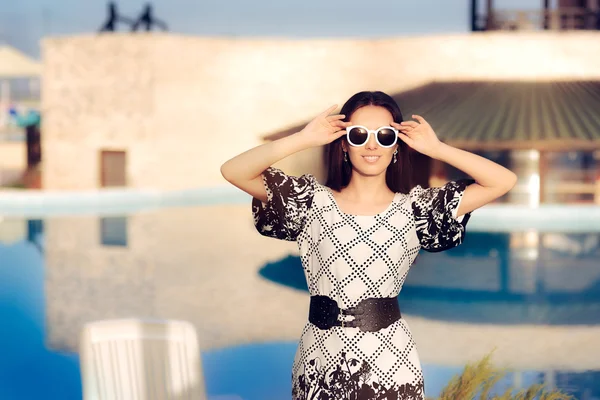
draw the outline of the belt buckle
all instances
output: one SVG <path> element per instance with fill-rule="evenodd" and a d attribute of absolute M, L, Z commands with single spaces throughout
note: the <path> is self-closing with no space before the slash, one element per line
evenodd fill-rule
<path fill-rule="evenodd" d="M 343 320 L 341 322 L 341 327 L 344 328 L 345 326 L 345 322 L 347 321 Z"/>

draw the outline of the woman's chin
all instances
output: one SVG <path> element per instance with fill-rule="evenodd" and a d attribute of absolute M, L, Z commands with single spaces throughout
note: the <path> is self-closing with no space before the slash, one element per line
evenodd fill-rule
<path fill-rule="evenodd" d="M 382 163 L 370 164 L 364 163 L 359 164 L 361 165 L 356 165 L 355 168 L 361 175 L 368 176 L 377 176 L 381 174 L 386 172 L 387 166 Z"/>

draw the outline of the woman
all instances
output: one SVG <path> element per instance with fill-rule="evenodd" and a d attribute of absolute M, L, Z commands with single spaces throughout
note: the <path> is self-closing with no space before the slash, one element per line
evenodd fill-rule
<path fill-rule="evenodd" d="M 403 121 L 399 107 L 391 97 L 381 92 L 360 92 L 351 97 L 337 115 L 329 115 L 337 106 L 332 106 L 319 115 L 298 133 L 254 148 L 227 161 L 221 168 L 222 175 L 232 184 L 253 196 L 252 209 L 256 228 L 262 235 L 298 242 L 301 259 L 311 296 L 308 321 L 301 336 L 292 371 L 293 400 L 350 399 L 354 400 L 397 399 L 424 399 L 424 381 L 417 351 L 409 327 L 401 315 L 397 298 L 411 265 L 421 248 L 431 252 L 443 251 L 459 245 L 464 239 L 466 225 L 472 211 L 507 193 L 516 183 L 516 174 L 484 158 L 440 142 L 429 124 L 421 116 L 413 115 L 414 121 Z M 440 188 L 411 187 L 409 152 L 413 150 L 452 165 L 475 178 L 452 181 Z M 323 186 L 311 175 L 289 176 L 270 165 L 296 152 L 312 147 L 327 145 L 328 179 Z"/>

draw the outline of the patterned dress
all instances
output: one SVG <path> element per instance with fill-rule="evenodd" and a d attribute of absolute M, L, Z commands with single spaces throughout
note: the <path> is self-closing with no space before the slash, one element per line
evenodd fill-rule
<path fill-rule="evenodd" d="M 430 252 L 439 252 L 458 246 L 464 238 L 470 213 L 456 218 L 456 211 L 466 187 L 475 181 L 471 179 L 452 181 L 440 188 L 423 188 L 417 185 L 408 194 L 398 193 L 385 211 L 371 216 L 353 215 L 341 212 L 330 189 L 318 183 L 312 175 L 290 176 L 275 168 L 269 168 L 262 174 L 268 197 L 267 204 L 253 198 L 252 209 L 255 226 L 262 235 L 297 242 L 310 295 L 324 295 L 336 300 L 341 308 L 355 307 L 362 299 L 377 297 L 393 297 L 399 294 L 411 265 L 421 248 Z M 386 328 L 373 332 L 365 332 L 357 328 L 336 326 L 323 331 L 308 321 L 302 332 L 292 368 L 292 400 L 335 400 L 424 399 L 424 380 L 417 350 L 407 322 L 402 318 Z M 354 317 L 342 316 L 347 322 Z"/>

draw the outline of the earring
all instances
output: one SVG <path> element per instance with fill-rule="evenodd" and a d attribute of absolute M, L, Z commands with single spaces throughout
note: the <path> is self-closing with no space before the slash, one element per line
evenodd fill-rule
<path fill-rule="evenodd" d="M 347 152 L 344 151 L 344 161 L 347 162 L 348 162 Z"/>
<path fill-rule="evenodd" d="M 397 150 L 395 150 L 395 152 L 393 154 L 393 163 L 396 163 L 397 161 Z"/>

